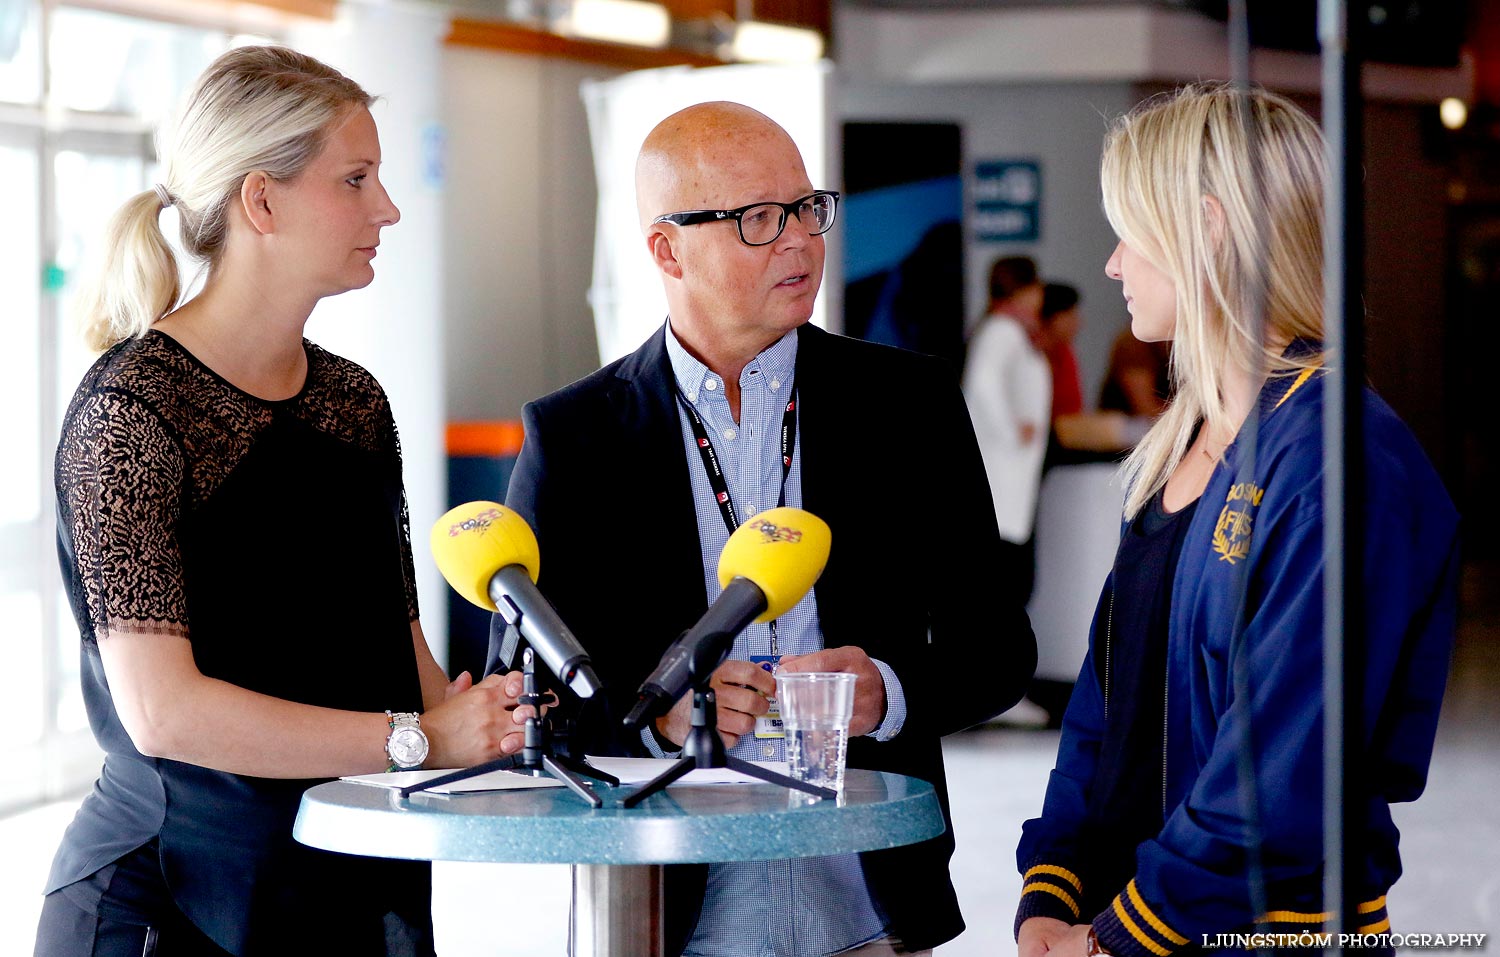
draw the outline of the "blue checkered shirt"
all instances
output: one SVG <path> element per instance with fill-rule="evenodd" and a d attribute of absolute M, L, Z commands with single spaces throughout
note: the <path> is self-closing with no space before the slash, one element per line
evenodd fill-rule
<path fill-rule="evenodd" d="M 684 957 L 803 957 L 836 953 L 887 935 L 887 921 L 869 894 L 857 854 L 827 857 L 711 865 L 701 915 Z M 740 421 L 734 422 L 720 378 L 685 350 L 668 326 L 666 347 L 679 388 L 701 417 L 717 453 L 740 521 L 777 504 L 782 484 L 781 425 L 796 363 L 797 333 L 792 330 L 749 363 L 740 374 Z M 718 598 L 717 563 L 729 534 L 707 478 L 687 414 L 678 403 L 679 418 L 691 476 L 707 596 Z M 814 595 L 810 592 L 778 621 L 778 644 L 781 655 L 806 654 L 823 648 Z M 873 736 L 883 742 L 898 734 L 906 717 L 904 694 L 894 672 L 884 661 L 874 661 L 884 681 L 888 711 Z M 728 753 L 746 760 L 785 761 L 784 739 L 758 739 L 752 734 L 741 737 Z M 729 657 L 742 660 L 771 654 L 769 624 L 754 623 L 737 636 Z M 801 429 L 786 480 L 784 505 L 801 507 Z M 647 727 L 641 737 L 651 754 L 667 758 Z"/>

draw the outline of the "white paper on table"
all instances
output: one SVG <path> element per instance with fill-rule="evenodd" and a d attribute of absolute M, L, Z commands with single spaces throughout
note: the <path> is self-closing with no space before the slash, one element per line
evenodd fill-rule
<path fill-rule="evenodd" d="M 604 757 L 589 755 L 586 759 L 588 764 L 600 771 L 611 774 L 620 780 L 621 784 L 643 784 L 652 780 L 675 764 L 677 759 L 634 758 L 626 757 Z M 760 779 L 726 768 L 713 769 L 694 769 L 672 784 L 765 784 Z M 788 763 L 784 762 L 758 762 L 751 762 L 759 767 L 784 775 L 789 775 Z"/>
<path fill-rule="evenodd" d="M 497 770 L 432 788 L 431 793 L 446 794 L 501 790 L 559 787 L 564 786 L 562 782 L 550 777 L 535 777 L 528 774 L 507 770 Z M 342 781 L 395 789 L 416 785 L 448 773 L 455 769 L 425 769 L 341 777 Z"/>

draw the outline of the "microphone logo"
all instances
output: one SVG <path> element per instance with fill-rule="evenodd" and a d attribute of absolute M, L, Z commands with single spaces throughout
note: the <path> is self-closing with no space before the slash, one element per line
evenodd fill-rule
<path fill-rule="evenodd" d="M 754 524 L 762 536 L 762 544 L 769 544 L 780 542 L 795 544 L 802 540 L 803 534 L 801 530 L 785 526 L 780 526 L 770 521 L 763 520 Z"/>
<path fill-rule="evenodd" d="M 465 532 L 477 532 L 482 535 L 487 531 L 493 522 L 501 518 L 500 510 L 489 508 L 461 522 L 451 525 L 447 531 L 450 538 L 456 537 Z"/>

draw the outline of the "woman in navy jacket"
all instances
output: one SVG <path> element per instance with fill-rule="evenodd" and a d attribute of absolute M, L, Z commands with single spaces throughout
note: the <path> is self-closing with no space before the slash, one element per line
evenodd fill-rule
<path fill-rule="evenodd" d="M 1017 852 L 1024 886 L 1016 923 L 1020 956 L 1167 955 L 1225 942 L 1217 934 L 1320 932 L 1331 918 L 1323 906 L 1323 370 L 1338 358 L 1323 351 L 1322 218 L 1324 146 L 1318 127 L 1292 103 L 1266 92 L 1197 85 L 1148 102 L 1117 122 L 1105 142 L 1101 176 L 1105 211 L 1120 240 L 1105 269 L 1121 285 L 1138 339 L 1173 342 L 1173 401 L 1125 464 L 1125 525 L 1115 564 L 1103 590 L 1041 815 L 1027 823 Z M 1409 431 L 1380 398 L 1367 390 L 1364 397 L 1366 497 L 1363 626 L 1346 640 L 1365 664 L 1363 709 L 1345 709 L 1363 727 L 1363 750 L 1343 758 L 1364 780 L 1363 829 L 1346 840 L 1359 854 L 1356 886 L 1344 888 L 1367 935 L 1389 930 L 1384 894 L 1401 873 L 1390 803 L 1414 800 L 1424 787 L 1454 633 L 1458 554 L 1456 513 L 1441 483 Z"/>

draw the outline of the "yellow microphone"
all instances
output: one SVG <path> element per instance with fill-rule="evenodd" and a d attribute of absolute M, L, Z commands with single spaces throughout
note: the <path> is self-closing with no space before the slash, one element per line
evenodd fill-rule
<path fill-rule="evenodd" d="M 727 592 L 737 578 L 755 586 L 764 596 L 765 608 L 753 621 L 764 623 L 784 615 L 803 598 L 820 576 L 827 562 L 831 545 L 831 530 L 823 520 L 801 509 L 790 507 L 778 507 L 759 513 L 732 533 L 720 555 L 717 573 L 720 584 Z"/>
<path fill-rule="evenodd" d="M 785 614 L 808 593 L 825 568 L 831 545 L 831 532 L 825 521 L 799 508 L 779 507 L 758 514 L 732 532 L 721 554 L 717 573 L 723 591 L 699 621 L 670 647 L 653 673 L 641 684 L 636 705 L 625 719 L 627 728 L 637 728 L 650 718 L 667 711 L 698 679 L 706 679 L 728 654 L 734 639 L 751 621 L 766 622 Z"/>
<path fill-rule="evenodd" d="M 526 639 L 553 672 L 580 697 L 590 697 L 602 687 L 585 650 L 535 584 L 539 569 L 539 552 L 535 534 L 522 516 L 496 502 L 478 501 L 456 506 L 436 521 L 429 537 L 435 562 L 452 589 L 472 603 L 500 615 Z"/>

